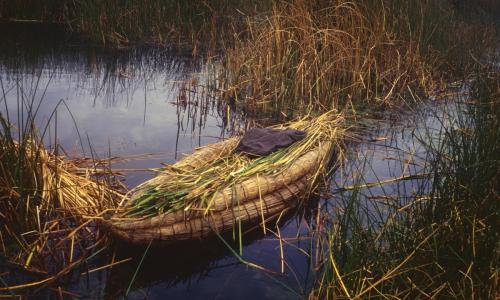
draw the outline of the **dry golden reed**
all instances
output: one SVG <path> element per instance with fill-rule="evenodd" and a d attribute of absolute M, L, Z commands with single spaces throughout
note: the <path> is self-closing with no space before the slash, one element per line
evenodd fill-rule
<path fill-rule="evenodd" d="M 347 108 L 354 110 L 410 104 L 416 101 L 415 95 L 429 95 L 442 88 L 441 78 L 445 78 L 454 65 L 462 65 L 471 59 L 471 53 L 462 50 L 467 44 L 458 37 L 474 34 L 481 39 L 475 41 L 476 48 L 481 48 L 493 33 L 483 25 L 479 31 L 473 26 L 458 22 L 455 18 L 451 4 L 446 1 L 355 1 L 338 0 L 328 1 L 319 0 L 311 1 L 296 0 L 292 1 L 275 1 L 272 11 L 255 18 L 248 18 L 246 29 L 236 35 L 234 45 L 227 48 L 220 67 L 219 86 L 226 98 L 250 108 L 278 116 L 282 114 L 291 115 L 316 109 L 322 110 Z"/>
<path fill-rule="evenodd" d="M 9 291 L 47 284 L 70 271 L 88 257 L 94 250 L 86 250 L 103 243 L 103 235 L 95 228 L 94 219 L 115 208 L 122 195 L 118 190 L 110 186 L 108 182 L 97 179 L 94 173 L 85 160 L 71 161 L 46 150 L 41 143 L 28 135 L 19 143 L 3 137 L 0 144 L 0 168 L 1 172 L 0 181 L 0 218 L 1 222 L 0 233 L 0 252 L 7 260 L 9 265 L 18 266 L 27 272 L 41 275 L 44 279 L 38 282 L 4 287 L 0 289 Z"/>

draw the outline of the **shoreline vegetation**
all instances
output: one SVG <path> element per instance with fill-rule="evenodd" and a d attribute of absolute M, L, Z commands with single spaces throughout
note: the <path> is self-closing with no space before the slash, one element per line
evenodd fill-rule
<path fill-rule="evenodd" d="M 427 155 L 423 158 L 423 169 L 417 173 L 409 172 L 409 177 L 418 178 L 418 183 L 411 185 L 411 192 L 405 191 L 405 185 L 392 192 L 385 192 L 383 180 L 368 183 L 362 175 L 369 165 L 353 168 L 348 176 L 354 183 L 348 190 L 341 185 L 340 191 L 332 196 L 334 209 L 325 214 L 317 235 L 322 244 L 320 257 L 324 259 L 319 264 L 323 272 L 309 299 L 336 299 L 407 298 L 416 299 L 441 298 L 464 299 L 494 299 L 498 297 L 500 273 L 500 235 L 497 230 L 500 205 L 498 200 L 499 156 L 499 119 L 500 83 L 498 73 L 493 77 L 483 77 L 482 71 L 471 85 L 469 94 L 463 101 L 455 100 L 434 116 L 443 126 L 437 129 L 430 126 L 413 135 L 423 146 Z M 371 188 L 382 187 L 383 193 L 372 192 Z M 393 180 L 403 182 L 407 179 L 395 178 Z"/>
<path fill-rule="evenodd" d="M 0 0 L 0 22 L 26 22 L 59 24 L 87 41 L 107 47 L 131 47 L 138 44 L 187 48 L 193 57 L 204 57 L 216 66 L 210 88 L 227 110 L 244 111 L 246 115 L 277 123 L 332 110 L 345 116 L 356 127 L 376 114 L 409 110 L 429 99 L 447 98 L 450 87 L 457 86 L 466 91 L 465 103 L 457 103 L 455 108 L 437 116 L 443 128 L 437 133 L 425 128 L 423 136 L 415 136 L 426 150 L 425 167 L 423 184 L 416 195 L 385 195 L 393 200 L 383 214 L 368 213 L 363 207 L 372 199 L 362 198 L 363 177 L 347 192 L 333 196 L 337 209 L 318 219 L 317 230 L 311 234 L 318 244 L 316 285 L 304 296 L 310 299 L 369 298 L 421 298 L 436 297 L 493 299 L 499 295 L 500 247 L 498 228 L 499 128 L 498 124 L 500 93 L 498 19 L 500 5 L 493 0 L 469 1 L 366 0 L 266 1 L 219 0 L 213 1 L 146 0 L 118 1 L 70 1 Z M 0 245 L 2 264 L 23 275 L 6 282 L 0 275 L 0 294 L 36 293 L 45 288 L 64 282 L 62 278 L 83 270 L 89 260 L 97 256 L 109 243 L 95 222 L 117 207 L 127 191 L 106 160 L 64 158 L 57 145 L 44 146 L 45 131 L 33 126 L 38 104 L 34 98 L 30 104 L 21 99 L 26 119 L 16 123 L 7 110 L 0 114 Z M 0 99 L 6 103 L 5 91 L 2 83 Z"/>

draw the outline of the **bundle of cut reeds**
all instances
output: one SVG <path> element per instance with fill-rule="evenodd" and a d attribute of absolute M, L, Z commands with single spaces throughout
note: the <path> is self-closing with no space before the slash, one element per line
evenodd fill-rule
<path fill-rule="evenodd" d="M 84 159 L 71 160 L 46 149 L 43 144 L 36 136 L 28 134 L 19 141 L 12 139 L 9 130 L 0 131 L 0 217 L 0 256 L 4 257 L 9 265 L 19 266 L 23 270 L 43 275 L 44 279 L 31 283 L 4 287 L 0 287 L 0 291 L 23 289 L 23 288 L 48 284 L 76 267 L 94 251 L 79 252 L 75 249 L 83 249 L 88 247 L 92 249 L 103 241 L 102 235 L 91 224 L 93 219 L 97 218 L 105 212 L 116 208 L 123 194 L 107 181 L 97 179 L 89 161 Z M 57 275 L 51 275 L 48 270 L 56 270 Z"/>
<path fill-rule="evenodd" d="M 333 155 L 338 150 L 345 131 L 343 117 L 335 112 L 328 112 L 316 118 L 307 117 L 294 122 L 276 126 L 276 128 L 291 128 L 304 131 L 308 134 L 304 139 L 264 157 L 252 158 L 244 154 L 234 151 L 239 141 L 238 137 L 204 147 L 175 164 L 160 170 L 158 176 L 140 185 L 133 190 L 130 198 L 108 224 L 113 233 L 123 239 L 134 242 L 146 242 L 152 239 L 167 240 L 181 240 L 207 237 L 212 231 L 224 231 L 233 227 L 236 222 L 262 221 L 296 204 L 292 199 L 301 194 L 306 194 L 311 191 L 319 175 L 323 174 Z"/>

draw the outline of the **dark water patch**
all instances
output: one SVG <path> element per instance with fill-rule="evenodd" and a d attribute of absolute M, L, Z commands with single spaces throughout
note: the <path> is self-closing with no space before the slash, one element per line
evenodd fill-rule
<path fill-rule="evenodd" d="M 231 299 L 235 297 L 241 297 L 246 299 L 261 298 L 298 299 L 304 296 L 312 283 L 312 277 L 303 271 L 308 269 L 307 263 L 308 257 L 298 250 L 307 251 L 308 241 L 305 237 L 306 233 L 303 229 L 303 239 L 297 237 L 298 220 L 311 223 L 304 210 L 295 210 L 282 217 L 279 225 L 283 238 L 288 240 L 283 249 L 285 255 L 284 259 L 291 264 L 285 266 L 285 274 L 281 274 L 280 242 L 272 233 L 264 234 L 262 229 L 255 230 L 246 235 L 244 239 L 243 259 L 261 266 L 268 271 L 257 270 L 239 262 L 228 247 L 238 251 L 238 242 L 233 240 L 230 233 L 223 237 L 227 242 L 228 246 L 217 237 L 199 242 L 195 241 L 171 246 L 157 246 L 149 250 L 138 275 L 134 282 L 129 297 L 140 298 L 144 295 L 149 295 L 154 298 L 186 298 L 203 299 L 210 298 Z M 114 298 L 124 296 L 132 275 L 137 267 L 139 258 L 144 254 L 145 247 L 118 244 L 116 249 L 121 249 L 120 258 L 135 257 L 134 261 L 128 264 L 124 264 L 109 271 L 105 279 L 104 290 L 100 291 L 105 298 Z M 270 222 L 267 228 L 275 232 L 278 224 Z M 290 272 L 295 272 L 296 279 Z"/>

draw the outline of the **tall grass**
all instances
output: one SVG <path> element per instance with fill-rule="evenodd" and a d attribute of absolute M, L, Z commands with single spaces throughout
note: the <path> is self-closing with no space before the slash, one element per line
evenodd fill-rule
<path fill-rule="evenodd" d="M 91 165 L 103 165 L 103 163 L 86 159 L 72 160 L 65 158 L 57 144 L 51 149 L 47 149 L 44 144 L 44 131 L 39 132 L 35 125 L 35 119 L 38 108 L 43 102 L 44 92 L 38 92 L 42 95 L 37 99 L 38 82 L 34 90 L 27 93 L 18 85 L 18 110 L 15 117 L 9 113 L 3 82 L 0 78 L 2 96 L 0 103 L 5 106 L 0 115 L 0 257 L 7 266 L 16 266 L 10 270 L 20 270 L 21 274 L 35 274 L 39 280 L 27 283 L 13 275 L 5 278 L 3 273 L 0 292 L 13 291 L 50 284 L 82 264 L 89 257 L 96 253 L 105 238 L 95 228 L 94 220 L 107 211 L 116 207 L 122 195 L 112 187 L 112 176 L 97 176 Z"/>
<path fill-rule="evenodd" d="M 453 73 L 451 67 L 458 64 L 467 65 L 464 56 L 469 61 L 472 48 L 484 50 L 494 38 L 493 30 L 486 26 L 479 28 L 463 23 L 449 1 L 347 1 L 343 0 L 327 1 L 298 1 L 275 1 L 271 12 L 248 20 L 246 30 L 237 37 L 234 46 L 226 50 L 220 77 L 220 85 L 227 98 L 276 116 L 314 109 L 348 108 L 355 109 L 372 109 L 378 106 L 400 105 L 406 102 L 412 102 L 412 93 L 430 94 L 442 88 L 441 79 L 447 77 L 442 71 Z"/>
<path fill-rule="evenodd" d="M 418 98 L 418 94 L 430 95 L 444 88 L 444 82 L 453 77 L 466 74 L 473 63 L 485 63 L 487 50 L 495 47 L 496 31 L 486 20 L 498 10 L 493 1 L 478 1 L 477 6 L 463 5 L 461 1 L 431 0 L 357 1 L 335 0 L 246 1 L 114 0 L 45 1 L 22 0 L 18 1 L 0 1 L 0 19 L 61 23 L 101 44 L 128 45 L 138 41 L 163 45 L 173 42 L 180 45 L 190 45 L 192 54 L 196 55 L 203 49 L 224 49 L 216 82 L 224 100 L 255 112 L 289 118 L 310 110 L 348 109 L 353 111 L 377 109 L 405 104 Z M 430 134 L 423 139 L 429 153 L 430 191 L 422 186 L 413 199 L 388 203 L 384 213 L 368 214 L 360 202 L 360 188 L 342 198 L 338 218 L 320 235 L 323 246 L 323 273 L 311 298 L 415 297 L 447 296 L 453 298 L 494 297 L 498 287 L 498 178 L 498 78 L 478 79 L 471 88 L 473 101 L 442 117 L 447 122 L 438 136 Z M 97 215 L 114 203 L 115 194 L 102 182 L 96 182 L 92 172 L 80 176 L 78 162 L 69 162 L 54 152 L 46 150 L 33 123 L 33 103 L 26 105 L 23 99 L 19 107 L 29 107 L 27 122 L 14 128 L 8 115 L 0 115 L 0 209 L 2 254 L 28 271 L 46 267 L 47 257 L 57 260 L 59 270 L 42 273 L 49 282 L 78 259 L 66 253 L 82 253 L 81 261 L 96 249 L 84 240 L 99 241 L 96 231 L 79 230 L 92 223 L 92 218 L 83 220 L 77 216 L 88 214 Z M 55 249 L 47 237 L 77 229 L 80 234 L 58 235 Z M 469 22 L 469 16 L 482 22 Z"/>
<path fill-rule="evenodd" d="M 498 216 L 500 205 L 498 200 L 499 152 L 499 99 L 500 77 L 490 78 L 479 77 L 470 88 L 471 94 L 467 102 L 450 107 L 437 117 L 443 125 L 437 132 L 429 127 L 422 136 L 417 136 L 429 154 L 424 172 L 430 174 L 427 180 L 420 180 L 412 195 L 398 194 L 387 194 L 381 204 L 362 196 L 362 177 L 353 191 L 338 197 L 338 214 L 332 217 L 321 238 L 323 242 L 323 273 L 310 297 L 323 299 L 352 298 L 415 298 L 492 299 L 498 296 L 500 269 L 500 249 L 498 227 Z"/>
<path fill-rule="evenodd" d="M 66 24 L 70 29 L 88 36 L 93 41 L 107 45 L 126 45 L 138 42 L 158 44 L 172 43 L 180 45 L 188 45 L 192 48 L 193 54 L 197 54 L 200 49 L 212 49 L 223 44 L 225 39 L 229 37 L 243 15 L 247 14 L 251 15 L 255 9 L 267 6 L 266 2 L 258 1 L 225 0 L 207 1 L 158 0 L 106 1 L 87 0 L 71 1 L 52 1 L 24 0 L 20 1 L 0 1 L 0 18 L 8 20 L 19 19 Z"/>
<path fill-rule="evenodd" d="M 413 100 L 416 93 L 429 95 L 443 89 L 445 81 L 467 73 L 472 62 L 483 61 L 485 49 L 495 49 L 497 40 L 494 14 L 500 7 L 490 0 L 477 1 L 477 5 L 463 5 L 459 2 L 450 0 L 431 1 L 339 0 L 288 0 L 244 1 L 236 0 L 198 1 L 160 0 L 104 1 L 85 0 L 77 1 L 48 1 L 24 0 L 0 2 L 0 18 L 7 20 L 20 18 L 59 22 L 101 44 L 108 45 L 125 45 L 141 42 L 163 45 L 174 44 L 189 47 L 195 56 L 208 49 L 210 54 L 223 52 L 217 88 L 222 91 L 222 98 L 277 117 L 294 115 L 311 109 L 329 110 L 347 107 L 353 110 L 368 110 L 374 107 L 400 106 Z"/>

